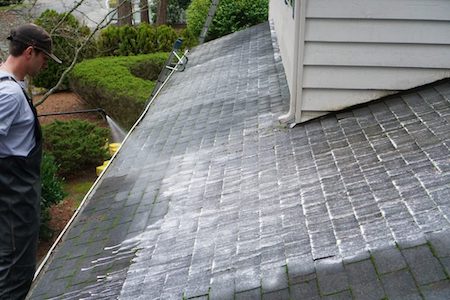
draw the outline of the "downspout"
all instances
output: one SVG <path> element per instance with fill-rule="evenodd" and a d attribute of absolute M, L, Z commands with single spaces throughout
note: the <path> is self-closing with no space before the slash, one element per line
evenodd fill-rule
<path fill-rule="evenodd" d="M 295 120 L 293 126 L 300 122 L 301 114 L 301 106 L 303 79 L 303 65 L 304 49 L 306 14 L 306 0 L 297 0 L 294 5 L 294 52 L 294 60 L 293 62 L 294 66 L 292 73 L 292 79 L 290 89 L 290 104 L 288 113 L 279 117 L 280 122 L 286 123 L 293 119 Z"/>

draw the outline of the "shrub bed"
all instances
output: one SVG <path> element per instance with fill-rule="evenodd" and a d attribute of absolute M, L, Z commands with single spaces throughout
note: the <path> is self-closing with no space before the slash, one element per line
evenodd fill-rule
<path fill-rule="evenodd" d="M 96 107 L 101 107 L 114 119 L 127 129 L 131 128 L 143 110 L 146 101 L 149 97 L 155 85 L 154 81 L 163 67 L 168 56 L 168 53 L 157 53 L 153 54 L 123 57 L 105 57 L 87 60 L 77 64 L 70 74 L 70 84 L 71 88 L 90 104 Z"/>
<path fill-rule="evenodd" d="M 78 120 L 72 120 L 67 122 L 57 121 L 43 126 L 44 144 L 44 148 L 45 152 L 53 156 L 56 162 L 60 166 L 59 173 L 62 175 L 68 175 L 73 174 L 77 171 L 90 167 L 101 165 L 108 156 L 108 152 L 106 146 L 109 135 L 109 130 L 105 128 L 101 128 L 94 124 L 86 121 Z"/>

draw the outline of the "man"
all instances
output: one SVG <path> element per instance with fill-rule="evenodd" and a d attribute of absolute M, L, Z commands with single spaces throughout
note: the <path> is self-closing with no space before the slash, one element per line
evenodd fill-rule
<path fill-rule="evenodd" d="M 0 299 L 24 299 L 32 283 L 36 265 L 36 252 L 38 239 L 40 212 L 40 195 L 41 189 L 40 174 L 41 152 L 41 132 L 35 109 L 30 99 L 25 92 L 24 80 L 26 75 L 33 76 L 46 67 L 48 56 L 60 64 L 62 62 L 52 54 L 52 42 L 48 33 L 40 27 L 33 24 L 25 24 L 12 31 L 8 38 L 10 42 L 8 59 L 0 66 Z"/>

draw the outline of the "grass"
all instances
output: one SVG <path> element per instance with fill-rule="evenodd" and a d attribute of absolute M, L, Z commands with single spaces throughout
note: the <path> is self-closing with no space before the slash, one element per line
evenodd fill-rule
<path fill-rule="evenodd" d="M 93 184 L 97 180 L 93 171 L 91 175 L 90 171 L 89 173 L 82 174 L 82 175 L 76 178 L 70 179 L 65 181 L 64 188 L 65 192 L 68 193 L 67 199 L 68 198 L 72 199 L 75 203 L 76 207 L 78 207 Z"/>

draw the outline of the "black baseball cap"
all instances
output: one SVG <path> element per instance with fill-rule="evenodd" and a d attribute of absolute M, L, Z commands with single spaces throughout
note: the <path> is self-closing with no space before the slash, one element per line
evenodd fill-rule
<path fill-rule="evenodd" d="M 51 58 L 56 62 L 60 64 L 63 62 L 52 53 L 52 40 L 49 34 L 41 27 L 31 23 L 29 24 L 22 25 L 11 31 L 10 35 L 7 39 L 11 41 L 17 41 L 26 45 L 31 46 L 44 52 L 47 56 Z"/>

